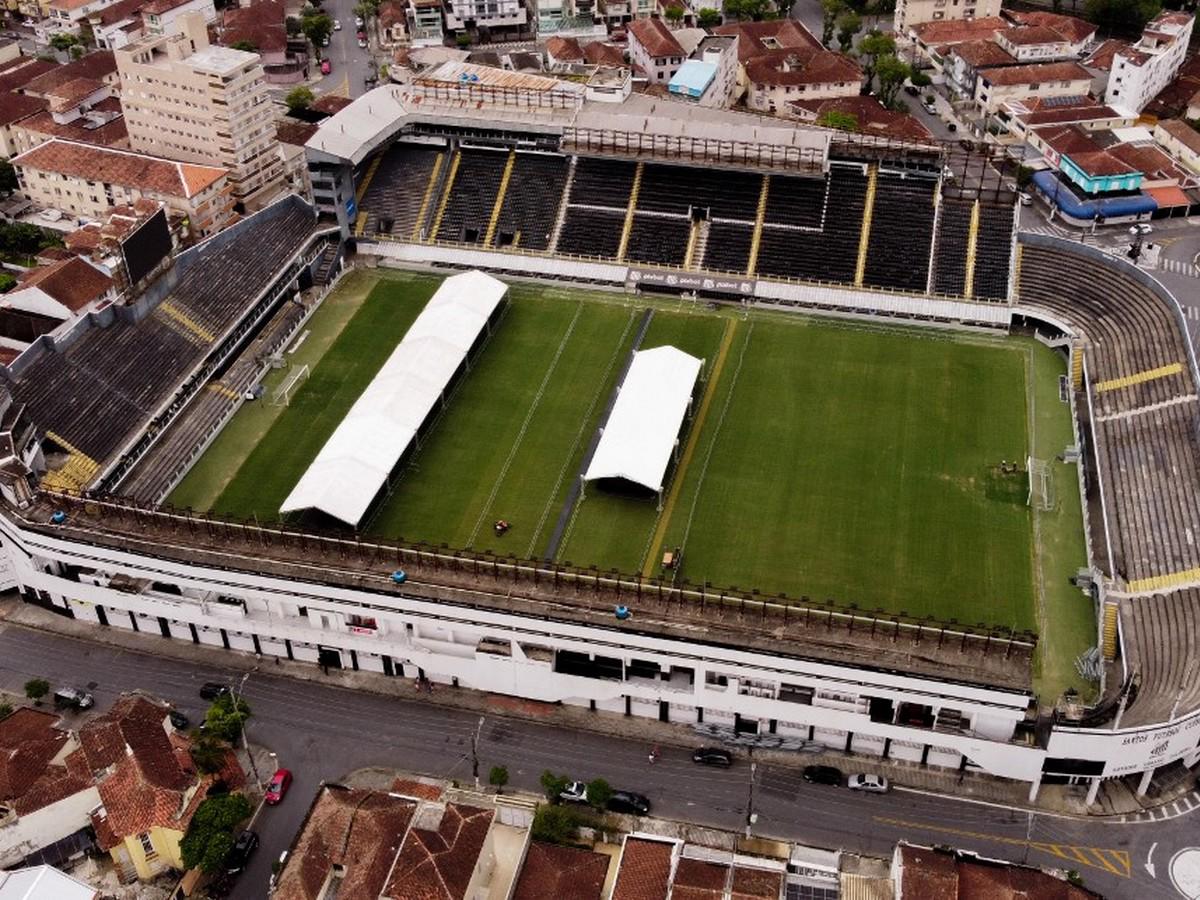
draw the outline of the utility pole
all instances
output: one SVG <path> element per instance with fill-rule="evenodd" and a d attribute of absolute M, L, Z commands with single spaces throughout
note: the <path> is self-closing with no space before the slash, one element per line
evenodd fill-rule
<path fill-rule="evenodd" d="M 480 790 L 479 762 L 478 753 L 478 743 L 485 720 L 485 716 L 481 716 L 478 721 L 477 727 L 475 731 L 472 735 L 471 743 L 472 765 L 472 772 L 476 791 Z"/>
<path fill-rule="evenodd" d="M 753 758 L 753 747 L 749 749 L 750 761 L 750 774 L 745 831 L 745 836 L 748 840 L 751 837 L 752 827 L 757 821 L 757 815 L 754 811 L 754 788 L 757 764 Z"/>
<path fill-rule="evenodd" d="M 255 784 L 261 788 L 262 782 L 254 760 L 253 752 L 248 740 L 245 727 L 245 721 L 243 717 L 239 722 L 243 745 L 245 746 Z M 233 694 L 233 706 L 235 713 L 239 712 L 241 696 L 247 681 L 254 670 L 245 673 Z"/>

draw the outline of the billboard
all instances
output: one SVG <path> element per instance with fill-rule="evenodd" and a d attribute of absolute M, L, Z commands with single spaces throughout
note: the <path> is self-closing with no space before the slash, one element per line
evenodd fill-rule
<path fill-rule="evenodd" d="M 121 241 L 121 250 L 130 285 L 135 285 L 158 266 L 172 251 L 172 242 L 165 210 L 161 207 L 158 211 Z"/>

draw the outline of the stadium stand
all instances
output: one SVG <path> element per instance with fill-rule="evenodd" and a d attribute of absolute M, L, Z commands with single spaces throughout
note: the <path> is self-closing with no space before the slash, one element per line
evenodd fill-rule
<path fill-rule="evenodd" d="M 881 172 L 877 180 L 873 214 L 864 275 L 864 285 L 895 288 L 916 292 L 925 292 L 929 272 L 919 261 L 928 259 L 931 244 L 935 210 L 934 201 L 938 179 L 929 175 L 915 176 Z"/>
<path fill-rule="evenodd" d="M 572 186 L 571 203 L 608 207 L 622 210 L 626 208 L 636 172 L 636 164 L 621 160 L 586 157 L 580 157 L 577 163 Z"/>
<path fill-rule="evenodd" d="M 760 174 L 736 171 L 715 172 L 702 168 L 649 164 L 645 166 L 638 198 L 637 211 L 651 211 L 686 215 L 691 210 L 704 213 L 707 218 L 737 219 L 752 223 L 755 219 L 756 209 L 762 178 Z"/>
<path fill-rule="evenodd" d="M 770 176 L 768 197 L 764 223 L 771 225 L 782 225 L 800 228 L 819 229 L 823 224 L 828 186 L 828 179 L 778 176 Z"/>
<path fill-rule="evenodd" d="M 360 233 L 368 235 L 385 234 L 405 239 L 413 236 L 424 197 L 424 189 L 444 151 L 429 146 L 400 143 L 391 146 L 380 158 L 380 163 L 368 183 L 360 205 L 366 215 Z"/>
<path fill-rule="evenodd" d="M 604 258 L 615 258 L 619 248 L 625 217 L 624 211 L 584 208 L 572 205 L 567 212 L 557 246 L 558 252 L 569 254 L 593 256 Z"/>
<path fill-rule="evenodd" d="M 501 151 L 467 148 L 461 151 L 453 178 L 447 186 L 442 208 L 433 230 L 435 240 L 475 244 L 483 243 L 500 188 L 503 173 L 508 163 L 508 153 Z"/>
<path fill-rule="evenodd" d="M 933 280 L 933 292 L 951 295 L 962 295 L 966 287 L 967 248 L 974 200 L 944 197 L 942 201 L 934 247 Z"/>
<path fill-rule="evenodd" d="M 692 223 L 686 218 L 658 216 L 635 215 L 625 255 L 627 261 L 678 267 L 683 265 Z"/>
<path fill-rule="evenodd" d="M 1195 661 L 1200 651 L 1200 590 L 1192 589 L 1165 595 L 1137 598 L 1123 598 L 1120 603 L 1126 669 L 1139 680 L 1136 698 L 1127 708 L 1120 723 L 1123 728 L 1157 724 L 1200 706 L 1200 678 L 1196 676 Z"/>
<path fill-rule="evenodd" d="M 715 221 L 711 226 L 708 239 L 704 261 L 704 268 L 719 271 L 744 273 L 747 269 L 753 236 L 753 226 Z"/>
<path fill-rule="evenodd" d="M 568 161 L 565 157 L 549 154 L 517 153 L 495 231 L 494 246 L 512 245 L 533 250 L 546 250 L 549 246 L 558 211 L 557 204 L 546 202 L 546 198 L 561 198 L 565 188 L 568 172 Z"/>
<path fill-rule="evenodd" d="M 138 322 L 119 314 L 107 328 L 87 324 L 65 347 L 48 347 L 10 378 L 14 397 L 27 404 L 31 418 L 62 447 L 102 464 L 131 439 L 131 433 L 157 413 L 166 398 L 173 397 L 163 417 L 183 404 L 184 382 L 206 360 L 214 366 L 230 342 L 236 342 L 249 327 L 263 289 L 312 236 L 315 224 L 311 208 L 291 197 L 202 244 L 178 260 L 179 277 L 169 295 Z M 253 241 L 242 240 L 248 229 L 254 229 Z"/>
<path fill-rule="evenodd" d="M 976 299 L 1005 300 L 1009 293 L 1009 275 L 1011 270 L 1014 208 L 1013 203 L 998 203 L 981 201 L 980 206 L 973 285 L 973 294 Z"/>
<path fill-rule="evenodd" d="M 1091 424 L 1096 456 L 1107 495 L 1109 533 L 1113 549 L 1112 569 L 1136 592 L 1159 590 L 1200 578 L 1200 547 L 1189 537 L 1200 532 L 1200 431 L 1194 385 L 1188 365 L 1188 352 L 1173 312 L 1151 288 L 1108 262 L 1047 247 L 1023 245 L 1019 265 L 1019 302 L 1042 308 L 1083 336 L 1094 414 Z"/>

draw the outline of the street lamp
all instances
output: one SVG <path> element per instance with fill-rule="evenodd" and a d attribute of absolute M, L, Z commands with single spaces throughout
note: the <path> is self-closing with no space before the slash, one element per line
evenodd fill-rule
<path fill-rule="evenodd" d="M 745 833 L 747 839 L 751 838 L 752 827 L 757 821 L 758 815 L 753 811 L 754 799 L 754 787 L 757 764 L 753 759 L 753 747 L 750 747 L 749 752 L 751 758 L 750 765 L 750 774 Z"/>
<path fill-rule="evenodd" d="M 245 726 L 245 719 L 243 716 L 239 722 L 242 740 L 245 747 L 255 783 L 258 787 L 262 786 L 261 779 L 254 758 L 252 749 L 247 738 Z M 244 674 L 233 694 L 233 707 L 236 715 L 241 713 L 239 708 L 242 694 L 246 683 L 254 670 L 252 669 Z"/>
<path fill-rule="evenodd" d="M 479 763 L 478 752 L 478 742 L 485 720 L 485 716 L 480 716 L 476 729 L 472 736 L 471 745 L 472 763 L 472 767 L 475 789 L 478 792 L 480 788 Z"/>

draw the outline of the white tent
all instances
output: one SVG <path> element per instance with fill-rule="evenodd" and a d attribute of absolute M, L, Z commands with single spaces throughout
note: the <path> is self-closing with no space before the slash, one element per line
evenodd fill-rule
<path fill-rule="evenodd" d="M 691 402 L 693 390 L 703 364 L 701 360 L 669 345 L 635 353 L 592 459 L 584 476 L 585 481 L 623 478 L 657 493 L 663 490 L 663 480 Z"/>
<path fill-rule="evenodd" d="M 432 411 L 437 409 L 445 390 L 508 291 L 504 283 L 477 270 L 446 278 L 362 395 L 358 398 L 279 509 L 283 513 L 315 508 L 356 527 Z"/>

